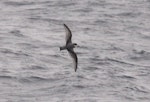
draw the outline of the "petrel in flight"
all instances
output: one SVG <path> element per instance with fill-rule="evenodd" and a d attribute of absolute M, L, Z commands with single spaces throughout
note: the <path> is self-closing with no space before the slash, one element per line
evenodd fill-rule
<path fill-rule="evenodd" d="M 60 51 L 63 50 L 67 50 L 72 58 L 73 58 L 74 65 L 75 73 L 77 71 L 78 59 L 76 54 L 73 49 L 78 45 L 76 43 L 72 43 L 72 40 L 71 42 L 72 35 L 71 31 L 65 23 L 64 25 L 66 33 L 66 45 L 61 47 L 60 46 Z"/>

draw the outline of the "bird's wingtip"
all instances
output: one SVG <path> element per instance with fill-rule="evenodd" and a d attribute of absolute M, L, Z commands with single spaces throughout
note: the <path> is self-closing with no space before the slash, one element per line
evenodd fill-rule
<path fill-rule="evenodd" d="M 75 72 L 77 72 L 77 68 L 75 68 Z"/>
<path fill-rule="evenodd" d="M 66 26 L 68 25 L 64 24 L 62 25 Z"/>

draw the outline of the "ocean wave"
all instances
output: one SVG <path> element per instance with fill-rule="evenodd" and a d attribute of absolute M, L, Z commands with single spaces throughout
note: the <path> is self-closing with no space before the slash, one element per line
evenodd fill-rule
<path fill-rule="evenodd" d="M 0 52 L 4 54 L 9 54 L 7 55 L 11 54 L 9 55 L 22 56 L 30 56 L 30 55 L 21 51 L 14 51 L 10 49 L 1 48 L 0 51 Z"/>
<path fill-rule="evenodd" d="M 25 37 L 23 34 L 22 35 L 20 30 L 13 30 L 11 31 L 10 32 L 10 33 L 17 37 Z"/>
<path fill-rule="evenodd" d="M 8 1 L 4 2 L 5 5 L 16 6 L 20 6 L 33 5 L 35 3 L 33 2 L 21 1 L 20 2 L 12 1 Z"/>
<path fill-rule="evenodd" d="M 135 87 L 132 86 L 130 87 L 126 87 L 124 88 L 128 90 L 126 91 L 133 91 L 143 93 L 147 94 L 148 92 L 149 94 L 149 90 L 142 86 L 133 86 Z"/>
<path fill-rule="evenodd" d="M 121 75 L 117 76 L 117 77 L 129 80 L 132 79 L 137 79 L 135 77 L 128 75 Z"/>
<path fill-rule="evenodd" d="M 0 75 L 0 79 L 2 80 L 3 79 L 7 80 L 8 79 L 16 79 L 16 77 L 7 75 Z"/>
<path fill-rule="evenodd" d="M 121 64 L 133 66 L 142 67 L 150 67 L 150 66 L 146 66 L 137 64 L 131 63 L 125 61 L 114 59 L 110 58 L 106 58 L 106 60 L 113 62 L 120 63 Z"/>
<path fill-rule="evenodd" d="M 29 68 L 32 70 L 45 70 L 46 68 L 41 66 L 35 65 L 33 65 Z"/>
<path fill-rule="evenodd" d="M 23 83 L 31 83 L 40 82 L 40 83 L 44 81 L 47 81 L 49 79 L 39 76 L 31 76 L 27 77 L 24 77 L 19 79 L 20 82 Z"/>

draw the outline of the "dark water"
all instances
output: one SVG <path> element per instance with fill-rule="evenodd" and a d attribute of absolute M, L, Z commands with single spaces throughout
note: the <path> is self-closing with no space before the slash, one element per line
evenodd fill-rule
<path fill-rule="evenodd" d="M 150 102 L 150 0 L 77 0 L 2 0 L 0 2 L 0 71 L 0 102 Z M 79 67 L 76 73 L 74 71 L 71 59 L 66 51 L 59 52 L 59 46 L 65 45 L 65 31 L 63 25 L 63 23 L 67 24 L 73 32 L 73 42 L 78 43 L 79 47 L 74 50 L 78 53 L 79 63 Z"/>

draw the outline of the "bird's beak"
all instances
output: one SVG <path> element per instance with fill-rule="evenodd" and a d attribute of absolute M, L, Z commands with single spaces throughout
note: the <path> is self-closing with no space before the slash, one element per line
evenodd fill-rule
<path fill-rule="evenodd" d="M 76 47 L 81 47 L 78 45 L 76 45 Z"/>

